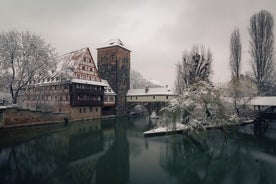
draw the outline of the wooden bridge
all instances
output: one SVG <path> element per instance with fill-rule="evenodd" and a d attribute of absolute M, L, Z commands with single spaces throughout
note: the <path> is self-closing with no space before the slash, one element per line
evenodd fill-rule
<path fill-rule="evenodd" d="M 169 89 L 165 87 L 155 88 L 147 88 L 147 87 L 143 89 L 133 89 L 128 91 L 127 95 L 126 100 L 128 104 L 128 109 L 131 110 L 134 106 L 139 105 L 143 105 L 147 110 L 150 113 L 154 111 L 158 113 L 160 109 L 166 105 L 171 99 L 175 97 L 175 94 Z"/>
<path fill-rule="evenodd" d="M 254 109 L 254 110 L 256 113 L 256 117 L 254 121 L 254 134 L 257 135 L 263 135 L 266 131 L 269 126 L 269 122 L 273 120 L 276 120 L 276 96 L 267 96 L 265 97 L 254 97 L 249 103 L 249 105 L 253 105 Z"/>

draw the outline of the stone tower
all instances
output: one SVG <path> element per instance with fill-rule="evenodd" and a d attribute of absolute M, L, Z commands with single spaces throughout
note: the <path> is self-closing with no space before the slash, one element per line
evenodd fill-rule
<path fill-rule="evenodd" d="M 101 77 L 102 78 L 108 81 L 110 85 L 117 95 L 116 96 L 116 111 L 117 115 L 124 115 L 127 113 L 126 100 L 126 96 L 128 89 L 129 91 L 130 83 L 130 50 L 126 48 L 123 42 L 119 39 L 112 39 L 103 46 L 97 49 L 97 58 L 98 70 Z"/>

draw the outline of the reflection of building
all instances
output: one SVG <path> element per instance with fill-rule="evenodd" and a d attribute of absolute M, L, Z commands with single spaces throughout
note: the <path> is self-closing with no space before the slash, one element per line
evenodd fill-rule
<path fill-rule="evenodd" d="M 111 40 L 103 46 L 97 49 L 97 57 L 98 69 L 101 77 L 107 80 L 112 88 L 115 92 L 117 94 L 116 99 L 116 108 L 117 114 L 125 114 L 127 109 L 126 106 L 126 95 L 128 90 L 130 86 L 130 50 L 126 48 L 122 41 L 118 39 L 113 39 L 115 40 Z"/>
<path fill-rule="evenodd" d="M 96 169 L 99 159 L 106 154 L 111 147 L 113 143 L 114 139 L 114 130 L 110 126 L 106 134 L 106 129 L 102 129 L 100 120 L 93 120 L 93 123 L 89 122 L 81 124 L 73 124 L 67 130 L 60 133 L 53 134 L 53 139 L 46 144 L 55 145 L 51 148 L 45 147 L 47 153 L 60 161 L 58 167 L 63 167 L 63 171 L 58 171 L 60 176 L 59 180 L 61 180 L 65 183 L 90 183 L 96 175 Z"/>
<path fill-rule="evenodd" d="M 114 141 L 110 148 L 98 161 L 96 171 L 97 169 L 96 176 L 96 183 L 98 184 L 113 183 L 128 183 L 129 181 L 129 149 L 129 145 L 127 137 L 127 123 L 127 119 L 115 119 L 113 123 L 114 123 L 115 127 L 115 134 Z"/>
<path fill-rule="evenodd" d="M 102 82 L 91 54 L 89 48 L 84 48 L 61 56 L 57 58 L 57 66 L 56 71 L 52 71 L 49 78 L 42 78 L 36 81 L 32 81 L 28 87 L 26 97 L 24 101 L 24 106 L 31 109 L 37 109 L 56 112 L 61 112 L 66 114 L 69 119 L 86 119 L 100 117 L 103 104 L 104 88 L 106 84 Z"/>

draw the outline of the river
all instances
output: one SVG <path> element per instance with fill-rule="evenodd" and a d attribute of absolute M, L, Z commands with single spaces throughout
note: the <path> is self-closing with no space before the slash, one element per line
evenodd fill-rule
<path fill-rule="evenodd" d="M 251 126 L 229 130 L 227 135 L 217 129 L 195 135 L 193 140 L 187 139 L 181 135 L 177 135 L 147 138 L 143 138 L 143 132 L 153 127 L 154 123 L 150 121 L 148 117 L 139 117 L 134 119 L 122 118 L 103 120 L 92 120 L 83 122 L 71 123 L 67 126 L 61 124 L 57 125 L 41 126 L 11 129 L 0 130 L 0 184 L 13 183 L 33 183 L 46 184 L 50 183 L 69 184 L 73 183 L 80 184 L 94 183 L 99 184 L 154 184 L 203 183 L 207 184 L 222 183 L 226 184 L 235 183 L 251 184 L 258 183 L 276 183 L 276 132 L 273 128 L 269 130 L 268 136 L 253 136 Z"/>

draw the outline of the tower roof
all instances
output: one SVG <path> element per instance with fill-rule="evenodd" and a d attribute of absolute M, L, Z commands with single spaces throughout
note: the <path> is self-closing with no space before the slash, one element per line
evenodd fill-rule
<path fill-rule="evenodd" d="M 109 47 L 116 46 L 118 46 L 130 51 L 126 46 L 119 38 L 114 38 L 116 39 L 112 39 L 107 42 L 98 48 L 97 49 Z"/>

